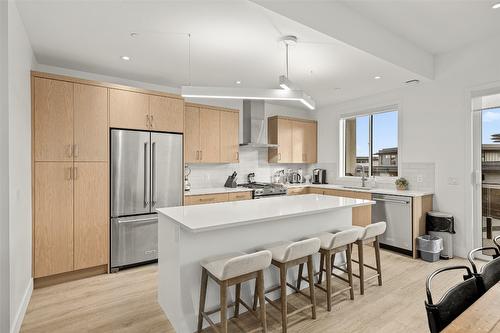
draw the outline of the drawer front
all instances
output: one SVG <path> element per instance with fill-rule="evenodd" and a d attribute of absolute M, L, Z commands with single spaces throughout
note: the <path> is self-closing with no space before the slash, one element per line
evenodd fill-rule
<path fill-rule="evenodd" d="M 231 201 L 250 200 L 253 198 L 252 193 L 252 192 L 248 191 L 250 192 L 245 192 L 229 193 L 228 196 L 228 200 Z"/>
<path fill-rule="evenodd" d="M 228 194 L 211 194 L 207 195 L 185 196 L 185 205 L 191 205 L 208 204 L 213 203 L 224 202 L 228 201 Z"/>
<path fill-rule="evenodd" d="M 290 188 L 287 190 L 287 194 L 290 195 L 299 195 L 308 193 L 307 188 L 303 187 L 299 188 Z"/>

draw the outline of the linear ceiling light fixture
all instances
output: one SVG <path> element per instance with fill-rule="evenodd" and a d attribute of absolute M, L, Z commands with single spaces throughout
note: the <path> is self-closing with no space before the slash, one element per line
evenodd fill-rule
<path fill-rule="evenodd" d="M 280 76 L 280 87 L 283 89 L 268 89 L 252 88 L 230 87 L 215 87 L 193 86 L 189 83 L 191 85 L 181 87 L 181 96 L 188 98 L 201 98 L 224 99 L 263 100 L 294 101 L 298 101 L 313 111 L 315 108 L 315 103 L 311 96 L 307 94 L 302 90 L 293 85 L 293 83 L 288 80 L 288 44 L 283 40 L 287 37 L 293 37 L 296 43 L 297 38 L 294 36 L 286 36 L 280 40 L 286 43 L 286 59 L 287 75 Z M 190 39 L 191 35 L 189 35 L 189 67 L 190 67 L 191 62 L 190 55 Z M 191 69 L 189 68 L 189 80 L 190 82 Z"/>

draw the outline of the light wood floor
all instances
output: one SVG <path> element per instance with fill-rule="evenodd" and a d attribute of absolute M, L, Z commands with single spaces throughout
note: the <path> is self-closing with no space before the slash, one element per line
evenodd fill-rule
<path fill-rule="evenodd" d="M 156 301 L 157 271 L 156 264 L 122 271 L 116 274 L 104 275 L 45 288 L 34 290 L 21 330 L 24 333 L 41 332 L 45 333 L 74 332 L 152 332 L 173 333 L 174 331 Z M 343 294 L 334 299 L 334 305 L 330 313 L 325 310 L 325 295 L 317 289 L 318 311 L 317 320 L 310 320 L 310 310 L 291 318 L 290 332 L 320 333 L 325 332 L 428 332 L 426 315 L 424 310 L 425 290 L 425 279 L 429 273 L 440 267 L 465 263 L 464 259 L 456 259 L 434 263 L 428 263 L 382 250 L 383 287 L 376 286 L 376 279 L 369 283 L 364 296 L 359 296 L 359 287 L 355 293 L 355 300 L 351 301 Z M 438 298 L 447 287 L 460 280 L 461 273 L 454 273 L 437 280 L 433 287 Z M 230 321 L 230 332 L 239 332 L 257 327 L 254 318 L 244 314 L 237 323 Z M 271 332 L 280 332 L 279 312 L 268 305 L 268 324 Z M 289 311 L 304 304 L 305 300 L 299 295 L 291 295 Z M 368 263 L 375 263 L 371 249 L 366 249 Z"/>

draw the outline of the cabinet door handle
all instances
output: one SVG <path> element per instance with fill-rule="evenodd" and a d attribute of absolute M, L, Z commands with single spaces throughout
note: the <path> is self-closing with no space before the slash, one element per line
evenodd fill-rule
<path fill-rule="evenodd" d="M 72 178 L 72 169 L 70 166 L 69 168 L 65 168 L 65 179 L 67 180 L 71 180 Z"/>
<path fill-rule="evenodd" d="M 78 179 L 78 167 L 73 167 L 73 179 L 76 180 Z"/>
<path fill-rule="evenodd" d="M 153 115 L 150 115 L 150 128 L 153 128 L 154 127 L 153 122 L 154 124 L 154 119 Z"/>
<path fill-rule="evenodd" d="M 239 152 L 236 152 L 236 160 L 239 161 Z"/>
<path fill-rule="evenodd" d="M 203 159 L 202 154 L 203 151 L 200 150 L 200 160 L 202 160 Z"/>
<path fill-rule="evenodd" d="M 73 147 L 73 157 L 78 157 L 79 153 L 79 149 L 78 144 L 74 144 Z"/>
<path fill-rule="evenodd" d="M 148 115 L 146 115 L 146 127 L 149 128 L 150 128 L 150 116 Z"/>
<path fill-rule="evenodd" d="M 278 153 L 278 161 L 282 160 L 281 159 L 281 153 Z"/>
<path fill-rule="evenodd" d="M 73 155 L 73 145 L 69 144 L 66 147 L 66 152 L 67 150 L 68 157 L 72 157 Z"/>
<path fill-rule="evenodd" d="M 197 149 L 196 154 L 196 158 L 194 159 L 199 160 L 199 152 Z"/>

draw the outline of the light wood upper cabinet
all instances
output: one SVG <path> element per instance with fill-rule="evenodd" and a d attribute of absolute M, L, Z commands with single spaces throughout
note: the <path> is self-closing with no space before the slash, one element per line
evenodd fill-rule
<path fill-rule="evenodd" d="M 73 182 L 71 178 L 72 162 L 35 162 L 34 179 L 34 258 L 34 278 L 43 277 L 73 270 Z"/>
<path fill-rule="evenodd" d="M 303 148 L 304 146 L 304 163 L 317 163 L 317 122 L 304 122 L 304 134 L 305 138 Z"/>
<path fill-rule="evenodd" d="M 239 114 L 235 112 L 229 112 L 222 111 L 220 114 L 220 162 L 225 163 L 239 163 Z"/>
<path fill-rule="evenodd" d="M 306 135 L 306 123 L 297 121 L 292 121 L 292 163 L 305 163 L 306 159 L 305 157 L 306 153 L 307 138 Z"/>
<path fill-rule="evenodd" d="M 151 129 L 157 131 L 173 132 L 182 133 L 184 130 L 184 101 L 181 99 L 172 98 L 160 96 L 150 95 L 150 117 Z"/>
<path fill-rule="evenodd" d="M 268 148 L 268 158 L 270 163 L 292 163 L 292 120 L 286 119 L 276 117 L 268 118 L 268 143 L 273 144 L 277 144 L 280 146 L 277 148 Z"/>
<path fill-rule="evenodd" d="M 150 123 L 149 120 L 149 95 L 141 93 L 115 89 L 109 89 L 110 127 L 149 130 Z"/>
<path fill-rule="evenodd" d="M 185 163 L 199 163 L 200 141 L 200 112 L 198 107 L 186 106 L 185 111 L 184 141 L 184 159 Z"/>
<path fill-rule="evenodd" d="M 104 162 L 77 162 L 74 166 L 74 269 L 77 270 L 107 264 L 108 260 L 108 230 L 109 222 L 108 199 L 108 164 Z"/>
<path fill-rule="evenodd" d="M 317 163 L 317 123 L 314 121 L 275 116 L 268 118 L 268 142 L 272 144 L 278 144 L 279 148 L 270 148 L 268 151 L 268 161 L 271 163 Z"/>
<path fill-rule="evenodd" d="M 185 106 L 184 145 L 184 157 L 185 163 L 237 163 L 239 160 L 239 112 L 236 110 L 219 108 L 190 103 Z"/>
<path fill-rule="evenodd" d="M 218 110 L 210 109 L 200 108 L 200 146 L 201 154 L 200 159 L 202 163 L 220 163 L 220 113 Z"/>
<path fill-rule="evenodd" d="M 108 88 L 79 84 L 74 84 L 74 149 L 73 153 L 75 161 L 108 161 L 108 156 Z"/>
<path fill-rule="evenodd" d="M 72 155 L 73 135 L 73 83 L 62 81 L 51 80 L 42 78 L 33 78 L 34 88 L 34 130 L 34 161 L 69 161 L 73 159 Z"/>

